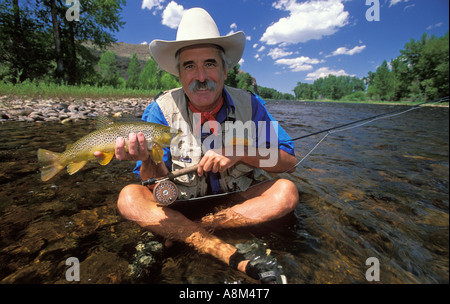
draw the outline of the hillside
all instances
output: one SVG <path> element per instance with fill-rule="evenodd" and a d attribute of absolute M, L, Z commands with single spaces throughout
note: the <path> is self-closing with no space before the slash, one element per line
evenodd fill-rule
<path fill-rule="evenodd" d="M 120 72 L 120 76 L 124 78 L 124 79 L 128 79 L 127 70 L 130 59 L 135 52 L 140 62 L 141 68 L 143 68 L 146 62 L 151 59 L 149 50 L 148 45 L 134 44 L 129 44 L 122 42 L 115 43 L 108 47 L 104 50 L 100 50 L 96 48 L 89 42 L 84 45 L 89 48 L 94 55 L 99 60 L 102 53 L 106 51 L 113 51 L 116 55 L 118 65 Z"/>

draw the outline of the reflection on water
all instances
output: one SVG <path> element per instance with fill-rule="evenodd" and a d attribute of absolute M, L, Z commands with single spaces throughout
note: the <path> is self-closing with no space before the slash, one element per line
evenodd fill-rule
<path fill-rule="evenodd" d="M 247 242 L 257 239 L 264 241 L 283 266 L 290 283 L 366 283 L 366 259 L 374 256 L 380 261 L 380 283 L 449 283 L 449 224 L 448 183 L 449 177 L 448 108 L 430 108 L 426 107 L 394 118 L 380 120 L 363 127 L 330 135 L 293 174 L 282 176 L 293 180 L 299 188 L 301 202 L 294 215 L 283 220 L 251 228 L 217 231 L 218 236 L 233 244 Z M 1 124 L 0 172 L 0 282 L 65 283 L 66 259 L 75 256 L 80 260 L 81 283 L 120 283 L 137 281 L 130 275 L 129 268 L 136 259 L 148 261 L 148 257 L 138 255 L 155 240 L 132 223 L 122 219 L 115 206 L 119 190 L 127 184 L 139 181 L 130 173 L 133 163 L 115 161 L 106 167 L 90 164 L 73 176 L 63 173 L 46 183 L 40 182 L 36 157 L 38 147 L 60 152 L 67 145 L 93 129 L 93 122 L 84 122 L 70 125 L 9 122 Z M 219 283 L 235 281 L 250 282 L 246 277 L 208 256 L 202 256 L 183 244 L 176 243 L 158 255 L 142 281 L 154 283 Z M 389 106 L 284 102 L 270 102 L 266 105 L 288 133 L 295 137 L 392 110 Z M 319 135 L 295 142 L 298 155 L 305 155 L 323 135 Z"/>

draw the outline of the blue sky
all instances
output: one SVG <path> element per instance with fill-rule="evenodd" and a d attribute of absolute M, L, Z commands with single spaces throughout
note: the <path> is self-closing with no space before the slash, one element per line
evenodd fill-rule
<path fill-rule="evenodd" d="M 417 40 L 424 34 L 443 36 L 449 30 L 449 0 L 443 0 L 314 0 L 306 1 L 298 0 L 129 0 L 122 12 L 122 17 L 126 24 L 115 36 L 118 41 L 135 44 L 148 43 L 154 39 L 175 40 L 177 27 L 184 10 L 194 7 L 201 7 L 208 11 L 216 22 L 222 36 L 232 32 L 243 31 L 247 38 L 246 48 L 241 62 L 241 69 L 255 77 L 259 85 L 276 89 L 282 92 L 291 93 L 297 82 L 311 83 L 316 79 L 330 74 L 355 76 L 361 78 L 373 71 L 385 60 L 390 60 L 400 55 L 400 51 L 411 38 Z M 372 10 L 371 16 L 376 16 L 375 12 L 379 11 L 379 21 L 367 21 L 366 14 L 368 10 Z M 379 2 L 379 10 L 375 9 Z"/>

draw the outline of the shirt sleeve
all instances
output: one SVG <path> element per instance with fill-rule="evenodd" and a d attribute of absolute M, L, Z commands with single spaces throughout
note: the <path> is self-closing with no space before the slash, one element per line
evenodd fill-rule
<path fill-rule="evenodd" d="M 258 134 L 263 130 L 258 130 L 259 126 L 266 126 L 266 147 L 268 148 L 274 139 L 270 137 L 270 129 L 275 123 L 276 125 L 276 120 L 272 117 L 265 107 L 265 102 L 262 98 L 257 95 L 252 95 L 251 101 L 252 103 L 252 117 L 257 127 Z M 276 131 L 276 135 L 278 143 L 278 148 L 290 154 L 295 156 L 294 143 L 291 138 L 283 128 L 278 124 L 278 127 Z M 257 145 L 261 145 L 263 143 L 257 142 Z M 262 124 L 258 122 L 266 122 Z"/>
<path fill-rule="evenodd" d="M 146 122 L 158 123 L 164 125 L 169 126 L 169 125 L 162 112 L 157 102 L 155 101 L 148 105 L 143 114 L 141 119 Z M 164 153 L 163 160 L 167 167 L 171 170 L 171 159 L 170 148 L 164 148 Z M 133 168 L 133 173 L 137 174 L 140 179 L 140 169 L 143 161 L 137 161 L 134 170 Z"/>

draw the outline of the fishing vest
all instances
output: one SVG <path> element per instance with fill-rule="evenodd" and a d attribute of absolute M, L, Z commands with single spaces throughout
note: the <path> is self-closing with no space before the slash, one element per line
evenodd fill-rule
<path fill-rule="evenodd" d="M 183 133 L 178 139 L 178 142 L 172 142 L 171 148 L 172 164 L 172 171 L 189 167 L 198 164 L 203 155 L 202 150 L 202 143 L 199 135 L 195 136 L 195 128 L 198 124 L 199 115 L 194 115 L 187 105 L 188 100 L 184 92 L 183 88 L 178 88 L 166 92 L 159 96 L 156 101 L 160 108 L 166 120 L 171 127 L 182 129 Z M 219 184 L 223 192 L 244 191 L 249 187 L 253 180 L 253 172 L 255 168 L 239 163 L 220 174 Z M 225 89 L 231 98 L 234 104 L 235 111 L 228 110 L 226 121 L 220 125 L 220 129 L 223 135 L 227 127 L 227 122 L 239 121 L 244 123 L 252 120 L 252 115 L 251 94 L 246 91 L 225 86 Z M 208 187 L 207 178 L 206 174 L 200 177 L 195 173 L 186 175 L 175 178 L 178 189 L 178 199 L 188 199 L 206 195 Z M 222 146 L 225 147 L 224 136 L 221 136 L 222 140 Z"/>

